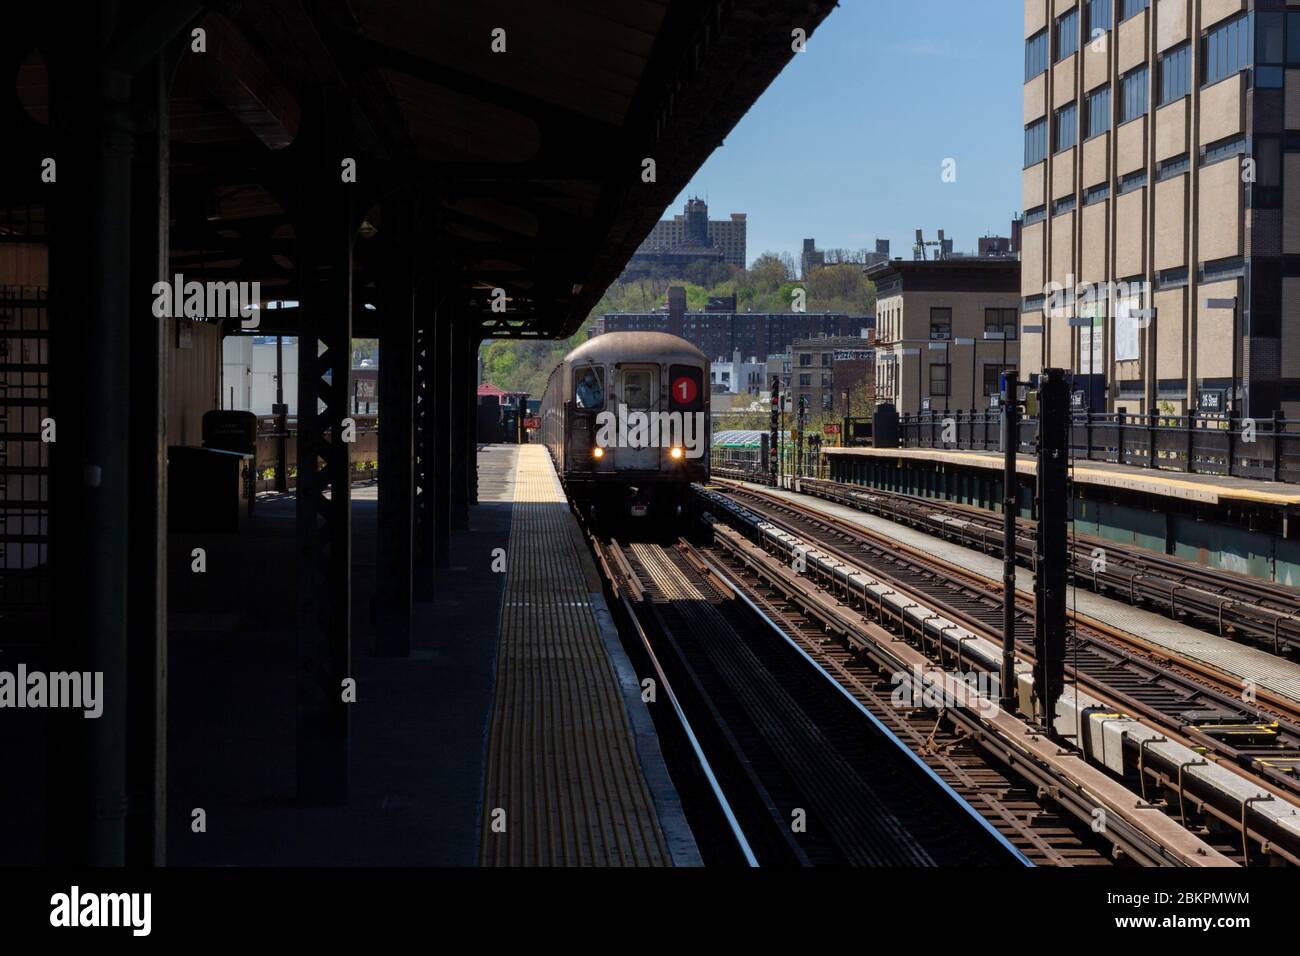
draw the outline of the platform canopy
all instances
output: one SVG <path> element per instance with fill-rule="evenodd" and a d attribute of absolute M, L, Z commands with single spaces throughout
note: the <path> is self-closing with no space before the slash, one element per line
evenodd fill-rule
<path fill-rule="evenodd" d="M 420 261 L 456 290 L 456 315 L 477 314 L 485 337 L 553 337 L 571 335 L 690 177 L 792 57 L 797 30 L 808 36 L 835 4 L 830 0 L 548 0 L 477 0 L 471 3 L 428 3 L 421 0 L 267 0 L 255 3 L 139 5 L 142 33 L 166 17 L 205 32 L 206 53 L 178 55 L 171 93 L 171 266 L 189 279 L 261 280 L 265 298 L 297 300 L 296 243 L 304 163 L 336 149 L 330 167 L 355 159 L 357 216 L 362 223 L 356 254 L 354 334 L 379 334 L 382 319 L 371 275 L 386 253 L 377 238 L 392 230 L 394 206 L 409 214 Z M 33 53 L 18 84 L 30 114 L 42 119 L 44 62 Z M 293 334 L 294 309 L 264 315 L 263 330 Z M 333 141 L 307 135 L 315 111 L 325 111 Z"/>

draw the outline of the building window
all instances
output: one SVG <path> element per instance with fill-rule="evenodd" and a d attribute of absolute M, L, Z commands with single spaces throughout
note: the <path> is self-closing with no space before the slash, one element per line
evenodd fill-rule
<path fill-rule="evenodd" d="M 945 397 L 949 395 L 949 372 L 950 366 L 946 364 L 931 364 L 929 368 L 929 395 L 936 397 Z"/>
<path fill-rule="evenodd" d="M 831 373 L 827 372 L 823 372 L 821 376 L 821 386 L 824 388 L 829 388 L 833 386 L 833 381 Z"/>
<path fill-rule="evenodd" d="M 1284 86 L 1286 55 L 1286 14 L 1282 12 L 1260 12 L 1255 13 L 1255 25 L 1254 74 L 1253 85 L 1258 88 L 1280 88 Z"/>
<path fill-rule="evenodd" d="M 1281 209 L 1282 196 L 1281 141 L 1278 136 L 1256 136 L 1253 143 L 1253 157 L 1256 161 L 1255 182 L 1248 185 L 1250 197 L 1249 207 L 1256 209 Z"/>
<path fill-rule="evenodd" d="M 944 308 L 932 307 L 930 311 L 930 338 L 936 340 L 946 340 L 951 338 L 952 318 L 952 308 Z"/>
<path fill-rule="evenodd" d="M 985 364 L 983 368 L 983 394 L 987 397 L 999 395 L 1001 390 L 1001 377 L 1003 370 L 1014 370 L 1017 366 L 1010 364 L 1004 366 L 993 364 Z"/>
<path fill-rule="evenodd" d="M 1101 185 L 1088 188 L 1084 193 L 1083 201 L 1085 206 L 1090 205 L 1104 200 L 1109 197 L 1109 184 L 1101 184 Z"/>
<path fill-rule="evenodd" d="M 1145 10 L 1149 4 L 1149 0 L 1120 0 L 1120 21 L 1122 22 L 1135 16 Z"/>
<path fill-rule="evenodd" d="M 1140 170 L 1135 172 L 1124 175 L 1119 181 L 1117 189 L 1117 194 L 1122 195 L 1147 185 L 1148 177 L 1145 170 Z"/>
<path fill-rule="evenodd" d="M 1148 102 L 1147 84 L 1148 80 L 1148 70 L 1146 65 L 1132 71 L 1121 78 L 1121 89 L 1119 125 L 1142 116 L 1147 112 Z"/>
<path fill-rule="evenodd" d="M 1218 141 L 1202 148 L 1200 166 L 1207 166 L 1220 161 L 1246 152 L 1246 139 L 1242 137 L 1234 137 L 1226 140 Z"/>
<path fill-rule="evenodd" d="M 1047 122 L 1045 117 L 1025 127 L 1024 167 L 1027 168 L 1045 160 L 1047 155 Z"/>
<path fill-rule="evenodd" d="M 1025 79 L 1026 83 L 1047 70 L 1048 54 L 1048 31 L 1043 30 L 1026 41 L 1025 58 Z"/>
<path fill-rule="evenodd" d="M 1090 39 L 1095 37 L 1098 31 L 1105 31 L 1110 29 L 1112 25 L 1112 0 L 1088 0 L 1087 6 L 1086 29 L 1087 34 Z"/>
<path fill-rule="evenodd" d="M 1160 71 L 1159 75 L 1160 85 L 1158 104 L 1162 106 L 1191 93 L 1191 65 L 1190 44 L 1185 44 L 1165 54 L 1160 59 Z"/>
<path fill-rule="evenodd" d="M 1201 39 L 1201 86 L 1208 86 L 1235 74 L 1250 65 L 1250 20 L 1247 15 L 1212 29 Z"/>
<path fill-rule="evenodd" d="M 821 365 L 824 367 L 830 366 L 831 364 L 832 353 L 824 352 L 821 355 Z"/>
<path fill-rule="evenodd" d="M 1085 139 L 1089 139 L 1109 130 L 1111 123 L 1111 91 L 1109 86 L 1105 86 L 1088 95 L 1085 114 L 1087 125 L 1085 132 Z"/>
<path fill-rule="evenodd" d="M 1013 340 L 1016 338 L 1019 312 L 1017 308 L 985 308 L 985 333 L 1002 333 L 1005 339 Z"/>
<path fill-rule="evenodd" d="M 1047 217 L 1047 210 L 1045 205 L 1026 210 L 1024 217 L 1022 228 L 1044 221 Z"/>
<path fill-rule="evenodd" d="M 1054 152 L 1060 152 L 1077 144 L 1078 129 L 1077 104 L 1071 103 L 1055 112 L 1054 117 Z"/>
<path fill-rule="evenodd" d="M 1163 181 L 1184 173 L 1190 169 L 1190 157 L 1185 153 L 1179 156 L 1162 161 L 1157 166 L 1156 181 Z"/>
<path fill-rule="evenodd" d="M 833 395 L 824 392 L 821 397 L 821 406 L 822 410 L 827 411 L 832 410 L 833 406 Z"/>
<path fill-rule="evenodd" d="M 811 387 L 811 375 L 807 373 L 801 373 L 799 376 L 799 387 Z"/>
<path fill-rule="evenodd" d="M 1076 198 L 1073 194 L 1057 201 L 1053 204 L 1053 215 L 1058 216 L 1073 211 L 1076 207 Z"/>
<path fill-rule="evenodd" d="M 804 367 L 811 366 L 812 362 L 812 357 L 810 353 L 804 353 L 799 355 L 799 365 Z"/>
<path fill-rule="evenodd" d="M 1076 7 L 1056 20 L 1056 49 L 1055 62 L 1059 62 L 1078 50 L 1078 11 Z"/>

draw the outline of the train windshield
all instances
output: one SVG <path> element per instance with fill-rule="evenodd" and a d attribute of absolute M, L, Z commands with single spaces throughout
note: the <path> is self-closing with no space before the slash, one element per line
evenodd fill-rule
<path fill-rule="evenodd" d="M 598 409 L 604 406 L 604 368 L 589 366 L 575 371 L 575 380 L 574 393 L 577 407 L 585 409 Z"/>
<path fill-rule="evenodd" d="M 646 409 L 652 407 L 655 400 L 653 374 L 650 369 L 628 369 L 623 372 L 623 401 L 628 407 L 634 409 Z"/>

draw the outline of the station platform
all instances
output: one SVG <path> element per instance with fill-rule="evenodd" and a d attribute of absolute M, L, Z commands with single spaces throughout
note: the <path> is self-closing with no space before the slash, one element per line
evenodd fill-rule
<path fill-rule="evenodd" d="M 537 444 L 519 447 L 496 670 L 496 687 L 488 741 L 479 862 L 484 865 L 698 865 L 699 855 L 666 770 L 648 711 L 640 699 L 640 684 L 621 647 L 595 567 L 545 449 Z"/>
<path fill-rule="evenodd" d="M 1235 477 L 1156 470 L 1076 459 L 1071 466 L 1073 516 L 1081 533 L 1153 550 L 1210 567 L 1290 585 L 1300 585 L 1300 485 Z M 1001 507 L 1003 458 L 999 453 L 920 448 L 850 448 L 825 448 L 831 479 L 917 496 L 936 498 L 995 510 Z M 1037 465 L 1033 456 L 1021 454 L 1017 460 L 1021 514 L 1031 516 Z"/>
<path fill-rule="evenodd" d="M 295 782 L 295 650 L 296 644 L 295 503 L 292 495 L 263 495 L 237 535 L 169 535 L 169 616 L 168 861 L 170 865 L 401 866 L 697 864 L 700 858 L 658 748 L 652 723 L 604 605 L 600 584 L 544 449 L 539 446 L 486 445 L 478 447 L 478 503 L 468 509 L 469 529 L 450 533 L 448 566 L 436 569 L 432 602 L 416 602 L 410 656 L 388 657 L 373 654 L 377 491 L 372 484 L 353 487 L 352 668 L 358 691 L 351 713 L 350 796 L 342 807 L 298 803 Z M 207 550 L 207 572 L 192 574 L 189 555 L 196 546 Z M 505 809 L 504 833 L 493 832 L 493 809 Z M 493 573 L 500 548 L 508 555 L 505 573 Z M 193 828 L 193 810 L 204 810 L 206 831 Z"/>
<path fill-rule="evenodd" d="M 1079 614 L 1129 633 L 1169 652 L 1201 662 L 1221 672 L 1266 689 L 1291 700 L 1300 701 L 1300 664 L 1183 624 L 1163 616 L 1083 589 L 1070 589 L 1068 605 Z M 752 489 L 774 495 L 888 537 L 910 547 L 921 549 L 936 557 L 996 581 L 1002 580 L 1003 564 L 999 558 L 836 503 L 795 492 L 751 484 Z M 1033 574 L 1028 568 L 1017 567 L 1017 590 L 1033 593 Z"/>
<path fill-rule="evenodd" d="M 1300 507 L 1300 485 L 1235 477 L 1147 469 L 1107 462 L 1077 460 L 1071 470 L 1075 484 L 1115 489 L 1212 505 L 1246 503 L 1284 508 Z M 994 472 L 1000 475 L 1003 469 L 1002 453 L 924 448 L 823 448 L 824 453 L 832 458 L 861 456 L 869 458 L 938 462 Z M 1020 454 L 1017 461 L 1018 474 L 1036 476 L 1036 460 L 1031 456 Z"/>

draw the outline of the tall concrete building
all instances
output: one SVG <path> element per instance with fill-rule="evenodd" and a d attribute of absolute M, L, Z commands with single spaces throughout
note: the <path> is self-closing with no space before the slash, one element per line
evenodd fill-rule
<path fill-rule="evenodd" d="M 715 255 L 725 263 L 741 268 L 746 268 L 747 213 L 733 213 L 725 220 L 709 220 L 707 202 L 693 197 L 686 204 L 683 214 L 657 223 L 638 249 L 627 267 L 630 273 L 671 274 L 671 269 L 690 261 Z"/>
<path fill-rule="evenodd" d="M 1258 417 L 1278 411 L 1300 416 L 1300 148 L 1300 14 L 1292 0 L 1025 0 L 1024 147 L 1022 253 L 1022 374 L 1057 365 L 1105 381 L 1104 408 L 1132 413 L 1235 412 Z"/>

